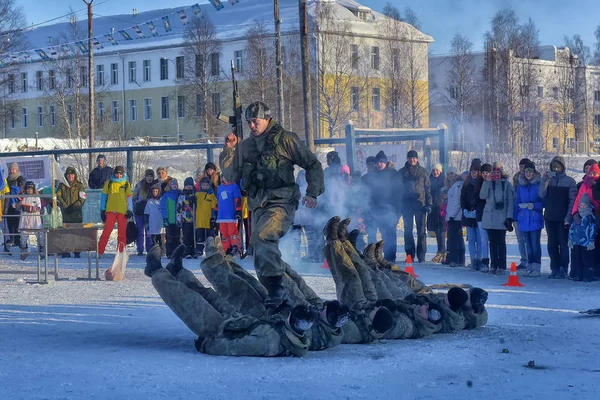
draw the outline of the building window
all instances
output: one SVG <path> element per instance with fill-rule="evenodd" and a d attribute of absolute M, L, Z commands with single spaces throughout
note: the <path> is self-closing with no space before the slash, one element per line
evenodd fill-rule
<path fill-rule="evenodd" d="M 600 114 L 596 114 L 595 116 L 594 114 L 594 123 L 596 126 L 600 126 Z"/>
<path fill-rule="evenodd" d="M 351 103 L 352 111 L 359 111 L 359 88 L 357 87 L 352 87 L 351 90 Z"/>
<path fill-rule="evenodd" d="M 175 58 L 176 70 L 176 79 L 183 79 L 184 77 L 184 56 L 179 56 Z"/>
<path fill-rule="evenodd" d="M 144 101 L 144 120 L 151 120 L 152 118 L 152 99 L 150 98 L 145 98 Z"/>
<path fill-rule="evenodd" d="M 22 128 L 27 128 L 28 126 L 28 112 L 27 108 L 22 108 L 22 121 L 21 119 L 22 124 Z"/>
<path fill-rule="evenodd" d="M 552 121 L 554 124 L 558 124 L 559 122 L 559 116 L 557 112 L 553 112 L 552 115 Z"/>
<path fill-rule="evenodd" d="M 196 77 L 201 77 L 203 74 L 204 64 L 203 59 L 201 55 L 196 55 L 195 60 L 195 67 Z"/>
<path fill-rule="evenodd" d="M 52 127 L 56 125 L 56 116 L 55 107 L 56 106 L 53 105 L 49 106 L 49 123 Z"/>
<path fill-rule="evenodd" d="M 594 101 L 599 102 L 600 102 L 600 90 L 595 90 L 594 93 Z"/>
<path fill-rule="evenodd" d="M 161 97 L 161 119 L 169 119 L 169 97 Z"/>
<path fill-rule="evenodd" d="M 538 86 L 537 89 L 537 97 L 541 99 L 542 98 L 544 97 L 544 91 L 542 86 Z"/>
<path fill-rule="evenodd" d="M 27 74 L 28 73 L 24 72 L 22 73 L 21 73 L 22 91 L 24 93 L 26 93 L 28 90 L 28 79 Z"/>
<path fill-rule="evenodd" d="M 88 82 L 87 73 L 87 67 L 80 67 L 80 86 L 83 87 L 87 87 Z"/>
<path fill-rule="evenodd" d="M 15 127 L 15 111 L 14 109 L 10 109 L 9 114 L 9 127 L 10 129 L 14 129 Z"/>
<path fill-rule="evenodd" d="M 137 82 L 136 62 L 137 61 L 130 61 L 129 63 L 128 61 L 129 79 L 129 83 L 132 83 Z"/>
<path fill-rule="evenodd" d="M 11 94 L 15 93 L 15 81 L 14 76 L 13 74 L 9 74 L 8 77 L 8 90 L 9 94 Z"/>
<path fill-rule="evenodd" d="M 202 95 L 198 94 L 196 94 L 196 116 L 202 116 L 204 112 L 204 105 Z"/>
<path fill-rule="evenodd" d="M 119 80 L 118 75 L 118 63 L 111 63 L 111 85 L 117 85 Z"/>
<path fill-rule="evenodd" d="M 379 70 L 379 60 L 380 62 L 379 53 L 379 47 L 377 47 L 373 46 L 371 49 L 371 68 L 375 70 Z"/>
<path fill-rule="evenodd" d="M 553 138 L 552 141 L 552 148 L 557 148 L 558 146 L 558 138 Z"/>
<path fill-rule="evenodd" d="M 359 66 L 359 46 L 356 44 L 352 44 L 351 53 L 351 67 L 356 70 Z"/>
<path fill-rule="evenodd" d="M 55 90 L 56 86 L 56 75 L 54 70 L 49 70 L 49 89 L 51 90 Z"/>
<path fill-rule="evenodd" d="M 120 121 L 120 117 L 119 113 L 120 113 L 119 107 L 120 107 L 119 101 L 112 101 L 112 121 L 114 122 L 118 122 Z"/>
<path fill-rule="evenodd" d="M 129 117 L 130 121 L 137 121 L 138 118 L 137 113 L 137 101 L 136 99 L 132 99 L 130 100 L 129 101 Z"/>
<path fill-rule="evenodd" d="M 238 73 L 243 73 L 243 50 L 236 50 L 234 52 L 235 68 Z"/>
<path fill-rule="evenodd" d="M 66 74 L 67 76 L 67 88 L 71 89 L 73 86 L 73 71 L 71 68 L 67 68 Z"/>
<path fill-rule="evenodd" d="M 220 97 L 220 93 L 216 92 L 214 94 L 213 92 L 211 96 L 212 98 L 212 111 L 213 115 L 216 115 L 220 113 L 221 101 Z"/>
<path fill-rule="evenodd" d="M 96 83 L 99 87 L 100 86 L 104 85 L 105 81 L 104 70 L 104 65 L 97 65 L 96 68 Z"/>
<path fill-rule="evenodd" d="M 36 74 L 36 87 L 38 91 L 42 91 L 43 89 L 43 71 L 37 71 Z"/>
<path fill-rule="evenodd" d="M 212 53 L 211 56 L 211 75 L 214 76 L 218 76 L 220 73 L 219 54 L 220 53 Z"/>
<path fill-rule="evenodd" d="M 558 99 L 558 87 L 554 87 L 552 88 L 553 92 L 553 97 L 554 99 Z"/>
<path fill-rule="evenodd" d="M 185 96 L 178 96 L 177 101 L 177 114 L 178 118 L 185 118 Z"/>
<path fill-rule="evenodd" d="M 38 106 L 37 109 L 36 119 L 37 121 L 37 127 L 43 127 L 43 107 Z"/>
<path fill-rule="evenodd" d="M 71 104 L 67 105 L 67 115 L 69 124 L 71 125 L 74 123 L 74 119 L 73 108 Z"/>
<path fill-rule="evenodd" d="M 105 120 L 105 107 L 103 102 L 101 101 L 99 102 L 98 103 L 98 114 L 97 118 L 99 122 L 104 122 Z"/>
<path fill-rule="evenodd" d="M 380 88 L 373 88 L 372 91 L 372 107 L 374 111 L 380 111 Z"/>
<path fill-rule="evenodd" d="M 521 89 L 521 96 L 526 97 L 530 96 L 529 95 L 529 85 L 522 85 L 520 91 Z"/>
<path fill-rule="evenodd" d="M 160 80 L 168 80 L 168 59 L 164 58 L 161 58 L 160 61 Z"/>
<path fill-rule="evenodd" d="M 143 81 L 146 82 L 150 82 L 151 80 L 151 64 L 150 60 L 143 60 L 143 71 L 144 69 L 143 76 Z"/>

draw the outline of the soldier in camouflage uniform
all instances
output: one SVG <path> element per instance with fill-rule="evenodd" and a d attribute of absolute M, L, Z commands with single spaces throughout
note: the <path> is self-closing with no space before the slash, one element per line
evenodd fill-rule
<path fill-rule="evenodd" d="M 172 310 L 198 337 L 194 345 L 199 352 L 214 355 L 247 356 L 263 356 L 267 357 L 284 356 L 303 356 L 308 350 L 310 338 L 305 332 L 311 329 L 314 319 L 312 312 L 306 306 L 298 306 L 288 311 L 271 316 L 258 318 L 240 313 L 211 288 L 204 287 L 192 272 L 183 268 L 182 261 L 185 246 L 181 245 L 176 248 L 167 267 L 163 269 L 160 260 L 160 247 L 155 245 L 148 254 L 145 274 L 151 278 L 153 285 L 163 300 Z"/>
<path fill-rule="evenodd" d="M 241 188 L 248 193 L 248 206 L 252 214 L 251 243 L 254 253 L 254 265 L 260 281 L 269 293 L 264 303 L 269 307 L 277 308 L 288 296 L 283 282 L 286 266 L 282 261 L 278 245 L 279 241 L 290 228 L 300 199 L 300 191 L 294 179 L 294 165 L 298 165 L 306 171 L 307 190 L 302 203 L 309 208 L 315 208 L 317 204 L 317 197 L 324 192 L 323 173 L 322 166 L 313 153 L 303 144 L 295 133 L 287 131 L 271 118 L 270 111 L 267 105 L 261 102 L 255 102 L 248 106 L 245 112 L 245 117 L 250 127 L 251 135 L 242 142 L 240 151 L 236 153 L 237 137 L 233 133 L 228 135 L 226 148 L 220 157 L 221 169 L 229 181 L 241 181 Z M 237 158 L 237 153 L 241 153 L 241 162 Z"/>

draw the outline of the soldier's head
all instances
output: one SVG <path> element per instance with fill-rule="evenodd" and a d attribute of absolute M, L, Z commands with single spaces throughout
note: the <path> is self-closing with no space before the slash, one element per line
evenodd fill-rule
<path fill-rule="evenodd" d="M 65 177 L 69 183 L 72 183 L 76 178 L 77 174 L 75 168 L 71 166 L 68 166 L 65 172 Z"/>
<path fill-rule="evenodd" d="M 245 118 L 248 124 L 253 135 L 259 135 L 263 134 L 266 130 L 269 123 L 271 119 L 271 115 L 269 107 L 265 103 L 260 101 L 256 101 L 247 107 L 245 113 Z"/>
<path fill-rule="evenodd" d="M 391 312 L 388 308 L 381 306 L 382 307 L 377 306 L 370 312 L 369 316 L 372 322 L 372 325 L 375 331 L 382 334 L 388 331 L 393 328 L 395 323 Z"/>
<path fill-rule="evenodd" d="M 468 300 L 468 295 L 465 290 L 459 287 L 454 287 L 449 289 L 447 293 L 447 299 L 451 310 L 455 311 L 459 310 L 463 306 L 464 306 Z"/>

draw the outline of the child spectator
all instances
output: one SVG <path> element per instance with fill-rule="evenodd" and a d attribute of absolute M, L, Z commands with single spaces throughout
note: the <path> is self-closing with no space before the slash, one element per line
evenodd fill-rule
<path fill-rule="evenodd" d="M 195 194 L 196 202 L 196 251 L 198 256 L 202 256 L 206 240 L 210 237 L 214 237 L 215 235 L 216 214 L 215 210 L 217 206 L 217 200 L 211 185 L 210 178 L 206 177 L 202 177 L 199 183 L 200 190 Z"/>
<path fill-rule="evenodd" d="M 26 196 L 18 203 L 17 208 L 21 209 L 21 214 L 19 226 L 21 255 L 21 260 L 25 260 L 29 255 L 27 243 L 29 235 L 28 230 L 37 229 L 42 229 L 42 223 L 40 214 L 41 208 L 41 202 L 39 197 L 31 196 L 33 197 Z M 36 190 L 34 182 L 28 180 L 25 184 L 25 194 L 30 195 L 38 194 Z M 38 251 L 40 255 L 44 247 L 44 236 L 39 232 L 37 233 L 38 247 Z"/>
<path fill-rule="evenodd" d="M 181 193 L 178 187 L 178 182 L 175 178 L 171 178 L 169 182 L 169 190 L 162 195 L 161 202 L 161 212 L 163 220 L 163 225 L 166 231 L 166 257 L 170 258 L 173 251 L 180 243 L 180 228 L 177 222 L 177 203 L 179 196 Z"/>
<path fill-rule="evenodd" d="M 241 194 L 239 186 L 235 183 L 231 183 L 224 177 L 222 177 L 222 184 L 218 187 L 217 198 L 217 222 L 219 225 L 223 246 L 226 253 L 234 256 L 239 253 L 241 244 L 237 222 L 241 220 Z"/>
<path fill-rule="evenodd" d="M 104 254 L 108 240 L 116 222 L 118 229 L 117 252 L 125 251 L 126 243 L 126 234 L 127 220 L 133 216 L 132 191 L 123 166 L 116 166 L 114 170 L 114 174 L 109 180 L 105 182 L 101 198 L 101 217 L 104 224 L 104 229 L 99 240 L 98 251 L 100 255 Z"/>
<path fill-rule="evenodd" d="M 182 231 L 183 244 L 187 247 L 184 255 L 185 258 L 197 258 L 194 247 L 194 219 L 195 197 L 195 191 L 193 177 L 189 177 L 184 180 L 184 187 L 182 192 L 179 196 L 177 202 L 177 224 L 181 227 Z"/>
<path fill-rule="evenodd" d="M 145 221 L 145 225 L 147 229 L 147 234 L 150 235 L 153 245 L 158 244 L 163 252 L 165 248 L 162 237 L 163 220 L 161 210 L 161 184 L 157 182 L 150 188 L 150 198 L 147 200 L 144 212 Z"/>
<path fill-rule="evenodd" d="M 462 232 L 462 224 L 461 220 L 463 214 L 460 200 L 463 183 L 463 179 L 457 172 L 456 168 L 449 167 L 446 179 L 446 187 L 449 187 L 447 197 L 446 215 L 445 219 L 448 224 L 448 254 L 446 260 L 451 267 L 465 266 L 465 247 Z"/>
<path fill-rule="evenodd" d="M 569 237 L 569 246 L 572 250 L 571 263 L 571 276 L 574 281 L 580 281 L 589 282 L 594 278 L 595 248 L 595 242 L 597 235 L 597 230 L 596 219 L 593 214 L 593 207 L 592 202 L 585 192 L 579 200 L 578 212 L 580 217 L 579 221 L 573 221 L 570 228 Z"/>

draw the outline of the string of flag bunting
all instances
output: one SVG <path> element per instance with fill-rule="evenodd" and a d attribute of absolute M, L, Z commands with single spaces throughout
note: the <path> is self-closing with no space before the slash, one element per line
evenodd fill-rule
<path fill-rule="evenodd" d="M 195 4 L 172 13 L 125 29 L 121 29 L 115 32 L 112 28 L 109 33 L 93 37 L 91 40 L 93 47 L 97 50 L 103 49 L 106 46 L 117 46 L 121 42 L 160 36 L 172 32 L 172 26 L 171 19 L 174 18 L 179 20 L 183 26 L 187 25 L 192 17 L 204 18 L 204 13 L 199 4 Z M 18 63 L 40 61 L 46 61 L 57 58 L 68 57 L 78 53 L 81 54 L 89 54 L 88 39 L 68 43 L 59 44 L 43 48 L 28 50 L 0 56 L 0 68 L 7 63 Z M 207 0 L 218 12 L 224 8 L 223 1 L 219 0 Z M 228 0 L 229 5 L 239 4 L 239 0 Z"/>

